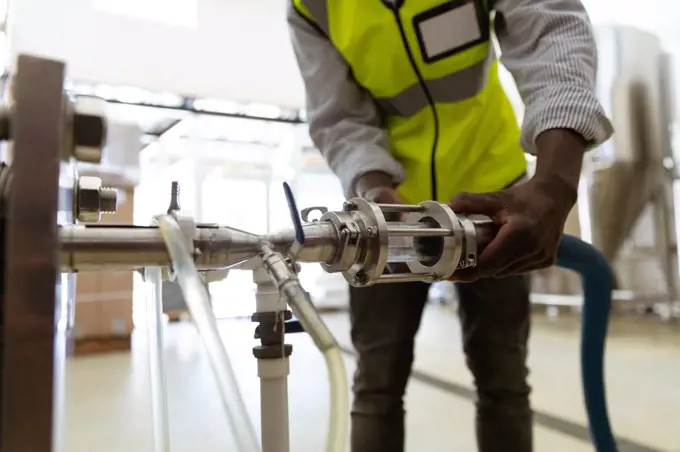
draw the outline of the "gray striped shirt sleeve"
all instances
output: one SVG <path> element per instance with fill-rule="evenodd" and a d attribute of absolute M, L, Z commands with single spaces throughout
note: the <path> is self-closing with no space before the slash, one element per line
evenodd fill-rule
<path fill-rule="evenodd" d="M 591 22 L 580 0 L 497 0 L 495 4 L 498 41 L 501 49 L 501 61 L 513 76 L 525 105 L 525 113 L 521 140 L 522 146 L 527 152 L 536 153 L 535 139 L 544 131 L 557 128 L 571 129 L 581 134 L 591 146 L 596 146 L 607 140 L 613 134 L 613 128 L 596 96 L 597 49 Z"/>
<path fill-rule="evenodd" d="M 306 104 L 310 135 L 315 145 L 321 152 L 332 171 L 338 176 L 347 197 L 357 196 L 353 191 L 354 181 L 367 172 L 382 171 L 392 176 L 395 185 L 401 184 L 404 177 L 403 168 L 388 151 L 388 135 L 382 126 L 382 119 L 370 95 L 353 80 L 349 66 L 327 38 L 320 33 L 289 6 L 288 21 L 293 47 L 306 90 Z"/>

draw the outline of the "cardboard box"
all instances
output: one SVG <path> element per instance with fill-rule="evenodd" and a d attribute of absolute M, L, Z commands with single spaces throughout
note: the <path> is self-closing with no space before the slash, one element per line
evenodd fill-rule
<path fill-rule="evenodd" d="M 122 271 L 110 272 L 103 271 L 78 274 L 76 289 L 76 301 L 74 323 L 72 333 L 75 339 L 114 337 L 130 335 L 133 329 L 132 314 L 133 280 L 133 273 L 129 271 Z"/>

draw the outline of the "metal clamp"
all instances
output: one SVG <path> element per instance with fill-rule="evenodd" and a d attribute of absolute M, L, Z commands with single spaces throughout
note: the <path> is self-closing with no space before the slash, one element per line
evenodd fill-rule
<path fill-rule="evenodd" d="M 463 251 L 458 266 L 459 269 L 467 268 L 476 266 L 477 258 L 477 248 L 476 231 L 474 223 L 471 218 L 463 217 L 459 217 L 459 220 L 464 232 L 465 237 Z"/>

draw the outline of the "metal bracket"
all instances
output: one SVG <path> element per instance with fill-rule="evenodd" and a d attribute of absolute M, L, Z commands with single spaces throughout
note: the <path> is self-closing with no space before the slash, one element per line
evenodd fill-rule
<path fill-rule="evenodd" d="M 321 206 L 315 206 L 311 207 L 305 208 L 300 211 L 301 217 L 304 222 L 314 222 L 319 221 L 318 219 L 314 220 L 309 220 L 309 215 L 314 212 L 317 211 L 322 215 L 328 212 L 328 208 Z"/>

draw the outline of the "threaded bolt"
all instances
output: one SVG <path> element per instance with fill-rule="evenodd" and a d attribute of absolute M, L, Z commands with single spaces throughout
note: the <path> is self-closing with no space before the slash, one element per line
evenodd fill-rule
<path fill-rule="evenodd" d="M 99 189 L 100 201 L 100 210 L 102 214 L 112 214 L 116 213 L 117 207 L 117 191 L 115 188 L 107 187 L 102 187 Z"/>
<path fill-rule="evenodd" d="M 181 208 L 179 203 L 180 189 L 178 181 L 173 181 L 171 185 L 171 197 L 169 206 L 166 213 L 170 213 L 175 211 L 179 211 Z"/>
<path fill-rule="evenodd" d="M 352 278 L 352 284 L 357 285 L 357 286 L 365 284 L 366 280 L 366 274 L 363 270 L 359 270 Z"/>
<path fill-rule="evenodd" d="M 75 218 L 79 221 L 87 223 L 99 223 L 102 213 L 109 214 L 116 212 L 117 204 L 117 191 L 112 188 L 102 186 L 101 178 L 96 177 L 83 176 L 78 179 L 75 189 Z"/>
<path fill-rule="evenodd" d="M 347 212 L 357 210 L 358 206 L 354 203 L 348 201 L 343 204 L 343 210 Z"/>

